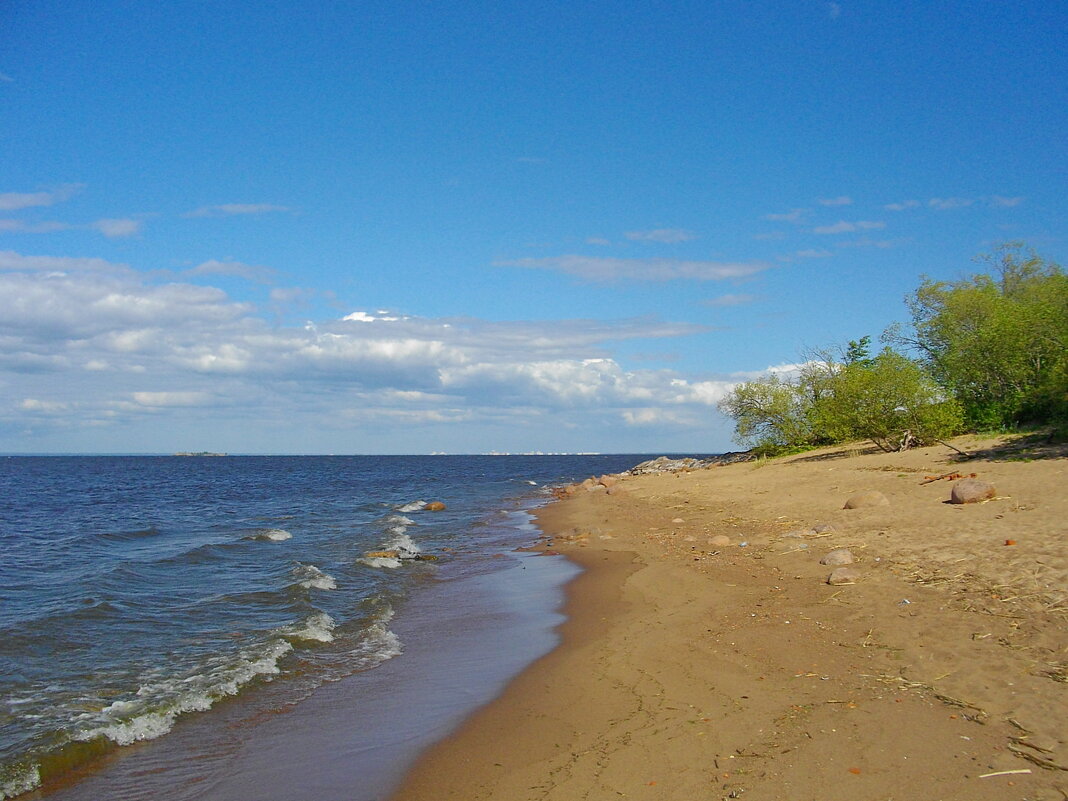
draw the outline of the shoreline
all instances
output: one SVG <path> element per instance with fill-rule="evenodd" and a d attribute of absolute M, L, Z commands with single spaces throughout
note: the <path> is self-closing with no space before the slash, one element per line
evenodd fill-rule
<path fill-rule="evenodd" d="M 744 463 L 678 473 L 622 478 L 612 491 L 584 491 L 540 510 L 535 516 L 552 546 L 585 569 L 567 587 L 560 646 L 527 668 L 495 699 L 421 757 L 391 800 L 569 799 L 818 798 L 1062 799 L 1068 783 L 1068 736 L 1059 722 L 1068 718 L 1063 675 L 1067 643 L 1064 610 L 1054 599 L 1067 574 L 1062 521 L 1068 518 L 1063 451 L 1013 456 L 1011 443 L 970 440 L 967 447 L 988 449 L 984 457 L 958 465 L 947 448 L 935 447 L 894 454 L 864 452 L 863 447 L 831 448 L 760 464 Z M 926 473 L 943 474 L 957 468 L 994 480 L 1000 494 L 987 505 L 948 506 L 950 481 L 920 482 Z M 841 546 L 857 555 L 855 583 L 829 587 L 819 557 Z M 884 491 L 890 506 L 842 511 L 846 496 L 866 488 Z M 815 534 L 810 527 L 823 523 L 834 530 Z M 716 535 L 728 536 L 730 545 L 712 545 Z"/>

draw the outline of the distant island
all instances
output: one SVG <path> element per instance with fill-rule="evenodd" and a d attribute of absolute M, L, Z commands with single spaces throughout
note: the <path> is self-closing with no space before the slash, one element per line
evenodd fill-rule
<path fill-rule="evenodd" d="M 221 457 L 229 455 L 225 453 L 205 452 L 178 452 L 173 454 L 173 456 L 188 457 Z"/>

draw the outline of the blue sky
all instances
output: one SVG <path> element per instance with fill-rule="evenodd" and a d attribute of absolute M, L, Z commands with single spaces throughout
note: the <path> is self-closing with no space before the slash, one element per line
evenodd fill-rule
<path fill-rule="evenodd" d="M 1066 253 L 1067 8 L 1049 2 L 962 2 L 386 3 L 204 2 L 140 3 L 10 0 L 0 11 L 0 452 L 101 452 L 401 453 L 515 451 L 719 451 L 731 448 L 731 426 L 714 405 L 734 383 L 800 359 L 805 349 L 838 345 L 907 318 L 903 298 L 925 275 L 953 280 L 978 270 L 973 258 L 1006 240 L 1022 240 L 1061 264 Z"/>

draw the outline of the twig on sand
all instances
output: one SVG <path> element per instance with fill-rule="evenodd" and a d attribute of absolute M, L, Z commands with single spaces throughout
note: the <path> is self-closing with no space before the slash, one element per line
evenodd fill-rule
<path fill-rule="evenodd" d="M 936 439 L 934 441 L 947 447 L 962 455 L 964 458 L 970 459 L 975 456 L 966 452 L 942 440 Z"/>
<path fill-rule="evenodd" d="M 1026 769 L 1018 769 L 998 771 L 984 774 L 982 774 L 977 778 L 986 778 L 1010 775 L 1032 774 L 1032 770 L 1028 768 Z"/>
<path fill-rule="evenodd" d="M 1068 771 L 1068 767 L 1063 766 L 1051 760 L 1047 759 L 1025 750 L 1012 742 L 1006 747 L 1014 754 L 1045 769 L 1053 770 Z"/>

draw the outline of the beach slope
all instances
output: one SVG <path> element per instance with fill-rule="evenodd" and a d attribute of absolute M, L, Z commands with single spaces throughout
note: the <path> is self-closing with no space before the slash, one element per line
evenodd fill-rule
<path fill-rule="evenodd" d="M 395 797 L 399 801 L 678 799 L 1032 799 L 1068 799 L 1068 629 L 1066 625 L 1068 478 L 1065 449 L 1022 440 L 960 439 L 953 444 L 975 456 L 965 461 L 943 446 L 887 455 L 857 444 L 773 460 L 654 475 L 624 476 L 610 488 L 580 489 L 539 513 L 547 549 L 564 552 L 586 569 L 570 586 L 561 645 L 518 677 L 499 698 L 424 755 Z M 949 504 L 952 485 L 972 474 L 995 487 L 994 498 L 975 504 Z M 826 583 L 836 565 L 820 563 L 841 548 L 852 555 L 844 585 Z M 846 510 L 848 498 L 868 490 L 881 492 L 887 503 Z"/>

